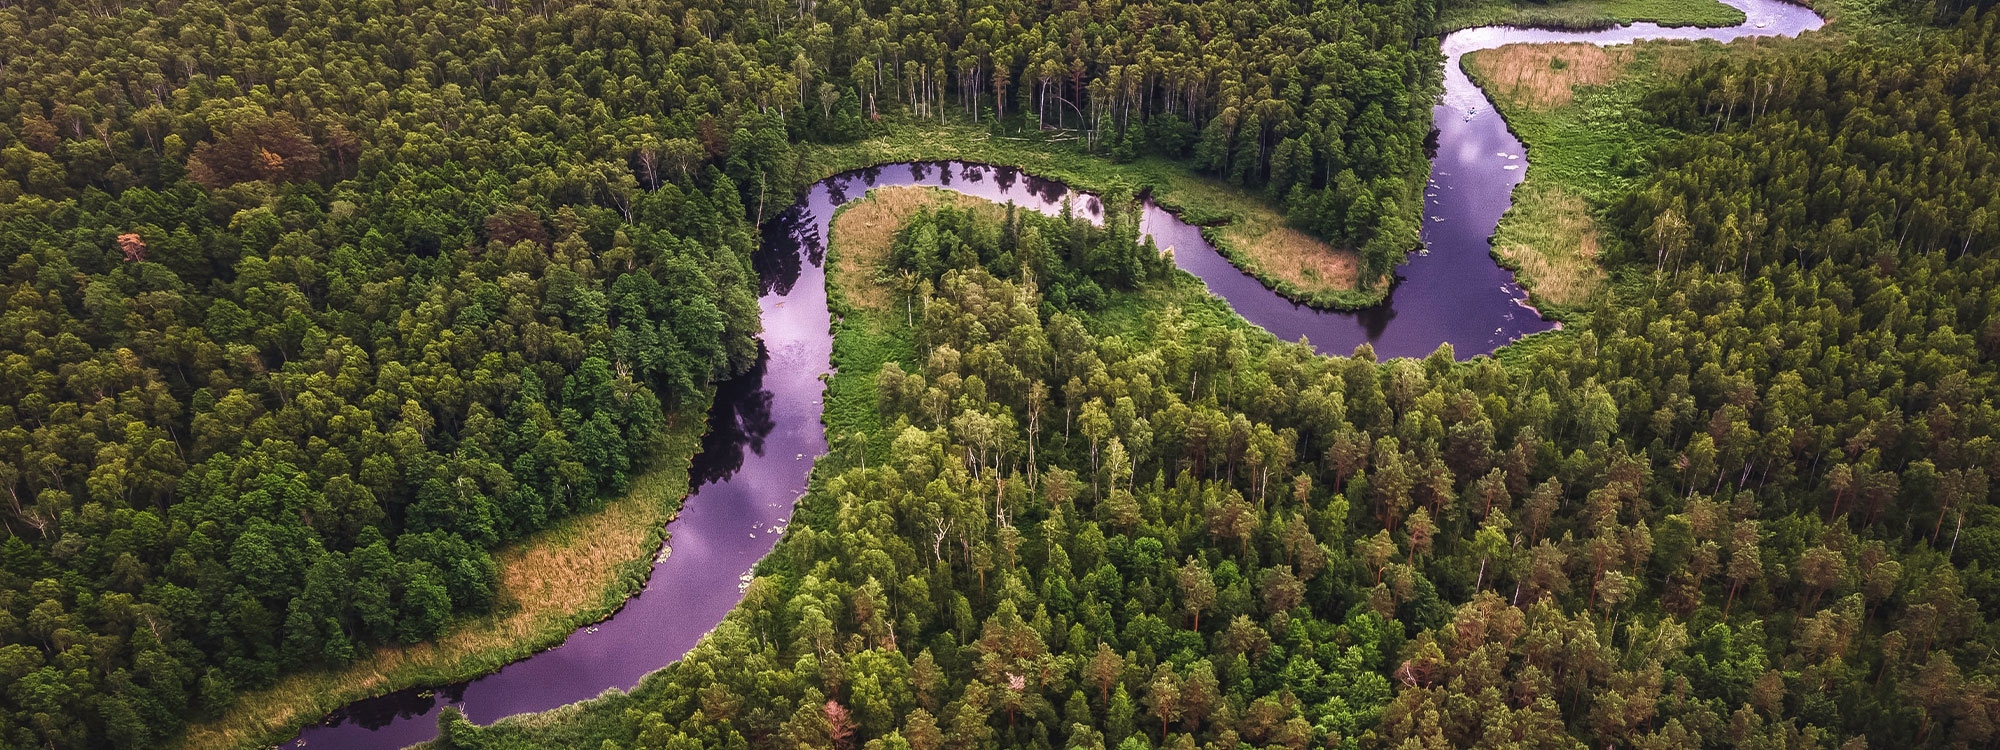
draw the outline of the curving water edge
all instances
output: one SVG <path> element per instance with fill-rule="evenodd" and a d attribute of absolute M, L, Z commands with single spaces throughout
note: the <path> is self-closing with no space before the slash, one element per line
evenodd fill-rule
<path fill-rule="evenodd" d="M 709 417 L 711 427 L 691 470 L 690 493 L 644 589 L 611 618 L 572 633 L 564 643 L 474 680 L 437 689 L 410 689 L 350 704 L 300 733 L 285 747 L 342 748 L 401 747 L 434 738 L 436 713 L 450 703 L 482 725 L 512 714 L 546 710 L 635 685 L 641 677 L 680 659 L 740 601 L 751 569 L 775 544 L 803 491 L 813 460 L 827 450 L 820 419 L 824 375 L 830 373 L 831 336 L 822 265 L 830 222 L 838 206 L 880 185 L 930 185 L 1056 214 L 1067 203 L 1083 217 L 1102 216 L 1096 198 L 1006 167 L 947 162 L 898 164 L 845 173 L 814 184 L 790 210 L 764 227 L 765 248 L 757 254 L 765 355 L 751 372 L 721 385 Z M 1426 191 L 1422 250 L 1397 269 L 1401 281 L 1381 306 L 1353 312 L 1325 311 L 1288 301 L 1230 263 L 1190 225 L 1148 201 L 1141 228 L 1247 319 L 1288 340 L 1308 339 L 1322 353 L 1345 354 L 1366 341 L 1382 356 L 1424 356 L 1445 342 L 1462 358 L 1491 351 L 1519 337 L 1556 327 L 1527 304 L 1527 295 L 1489 255 L 1490 238 L 1526 168 L 1524 149 L 1459 65 L 1464 53 L 1515 43 L 1581 42 L 1610 45 L 1649 39 L 1732 39 L 1748 36 L 1791 36 L 1821 27 L 1823 19 L 1808 9 L 1779 0 L 1722 0 L 1746 13 L 1745 23 L 1729 28 L 1670 28 L 1647 23 L 1583 32 L 1485 26 L 1447 34 L 1444 96 L 1433 112 L 1440 143 Z"/>

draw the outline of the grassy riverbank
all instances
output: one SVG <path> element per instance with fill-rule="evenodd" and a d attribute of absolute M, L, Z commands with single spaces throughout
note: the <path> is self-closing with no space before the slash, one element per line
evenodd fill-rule
<path fill-rule="evenodd" d="M 830 225 L 827 258 L 827 297 L 830 310 L 837 316 L 832 354 L 836 374 L 829 380 L 823 415 L 831 449 L 844 453 L 861 450 L 857 440 L 872 437 L 867 447 L 871 460 L 885 457 L 892 435 L 881 429 L 874 377 L 884 364 L 894 361 L 912 370 L 916 365 L 916 350 L 910 321 L 916 316 L 884 281 L 889 270 L 889 256 L 895 233 L 918 211 L 948 206 L 979 212 L 996 220 L 1006 213 L 1002 205 L 943 189 L 923 187 L 889 187 L 873 189 L 865 196 L 840 207 Z"/>
<path fill-rule="evenodd" d="M 953 159 L 1011 166 L 1091 192 L 1149 190 L 1154 200 L 1191 223 L 1201 225 L 1208 240 L 1237 265 L 1287 297 L 1318 306 L 1352 309 L 1377 304 L 1388 291 L 1384 279 L 1363 290 L 1358 277 L 1359 255 L 1350 248 L 1338 248 L 1286 224 L 1281 209 L 1259 195 L 1198 174 L 1183 165 L 1153 156 L 1122 164 L 1085 152 L 1073 141 L 1034 134 L 1002 136 L 965 124 L 898 125 L 890 126 L 889 133 L 853 143 L 815 147 L 806 157 L 813 176 L 826 176 L 883 163 Z"/>
<path fill-rule="evenodd" d="M 188 750 L 224 750 L 270 746 L 290 738 L 298 729 L 351 702 L 415 686 L 449 684 L 486 674 L 532 653 L 558 644 L 576 629 L 610 615 L 641 588 L 665 533 L 663 526 L 677 514 L 688 489 L 688 471 L 706 426 L 706 402 L 671 417 L 667 452 L 657 468 L 636 478 L 629 492 L 598 509 L 575 515 L 493 553 L 500 572 L 499 600 L 492 612 L 460 621 L 435 640 L 410 646 L 374 648 L 343 669 L 293 673 L 269 688 L 241 693 L 221 718 L 191 726 L 181 744 Z"/>
<path fill-rule="evenodd" d="M 1743 12 L 1714 0 L 1556 0 L 1552 2 L 1523 2 L 1519 0 L 1474 0 L 1470 3 L 1446 8 L 1441 14 L 1439 25 L 1444 32 L 1479 26 L 1506 25 L 1572 29 L 1595 29 L 1646 21 L 1668 26 L 1731 26 L 1744 22 Z"/>
<path fill-rule="evenodd" d="M 1606 289 L 1606 275 L 1597 258 L 1605 242 L 1592 209 L 1625 189 L 1644 173 L 1643 154 L 1672 134 L 1633 115 L 1652 75 L 1684 68 L 1692 58 L 1691 43 L 1661 43 L 1606 49 L 1591 45 L 1514 45 L 1468 54 L 1465 70 L 1485 91 L 1527 149 L 1528 165 L 1525 181 L 1515 191 L 1513 205 L 1502 218 L 1492 243 L 1499 262 L 1513 269 L 1539 307 L 1556 315 L 1581 308 Z"/>
<path fill-rule="evenodd" d="M 1776 56 L 1800 44 L 1832 44 L 1837 37 L 1818 35 L 1811 39 L 1745 38 L 1726 45 L 1691 41 L 1653 41 L 1607 48 L 1586 44 L 1511 45 L 1467 54 L 1466 71 L 1482 88 L 1527 150 L 1528 170 L 1494 236 L 1493 251 L 1500 264 L 1513 270 L 1538 307 L 1561 318 L 1577 314 L 1614 286 L 1600 261 L 1600 253 L 1613 251 L 1617 240 L 1599 227 L 1597 212 L 1648 175 L 1648 153 L 1679 134 L 1657 125 L 1642 113 L 1644 95 L 1705 59 L 1720 57 Z"/>

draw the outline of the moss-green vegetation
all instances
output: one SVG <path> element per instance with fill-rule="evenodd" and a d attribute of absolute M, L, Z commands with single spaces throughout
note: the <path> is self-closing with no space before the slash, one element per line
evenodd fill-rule
<path fill-rule="evenodd" d="M 864 446 L 878 460 L 885 455 L 891 435 L 881 429 L 874 376 L 889 361 L 912 369 L 917 364 L 913 340 L 914 300 L 893 295 L 889 256 L 894 234 L 916 213 L 948 206 L 992 216 L 1002 209 L 982 200 L 941 189 L 900 187 L 875 189 L 864 197 L 840 207 L 832 223 L 826 258 L 828 306 L 836 317 L 832 357 L 835 373 L 829 382 L 822 416 L 831 450 L 850 455 Z"/>
<path fill-rule="evenodd" d="M 1745 17 L 1742 12 L 1715 0 L 1552 0 L 1545 2 L 1530 0 L 1467 0 L 1463 2 L 1447 3 L 1440 16 L 1440 27 L 1445 31 L 1488 25 L 1530 26 L 1547 28 L 1592 29 L 1644 21 L 1670 26 L 1729 26 L 1742 23 Z"/>
<path fill-rule="evenodd" d="M 1607 51 L 1591 45 L 1515 45 L 1468 54 L 1465 63 L 1468 74 L 1479 83 L 1527 149 L 1528 170 L 1492 240 L 1496 259 L 1516 272 L 1537 306 L 1560 318 L 1575 314 L 1606 288 L 1599 258 L 1610 238 L 1598 229 L 1596 211 L 1646 173 L 1645 153 L 1673 135 L 1669 129 L 1632 114 L 1663 71 L 1682 70 L 1698 44 L 1662 41 Z"/>
<path fill-rule="evenodd" d="M 1516 45 L 1468 54 L 1465 70 L 1481 85 L 1513 131 L 1528 148 L 1527 181 L 1548 181 L 1589 201 L 1601 202 L 1622 192 L 1647 174 L 1646 153 L 1675 134 L 1647 117 L 1637 116 L 1644 94 L 1657 86 L 1661 78 L 1685 70 L 1699 47 L 1715 48 L 1713 43 L 1650 42 L 1607 53 L 1591 45 L 1564 46 Z M 1548 65 L 1522 66 L 1516 55 L 1532 51 L 1534 60 L 1591 57 L 1591 67 L 1605 67 L 1607 75 L 1587 79 L 1597 83 L 1576 82 L 1582 63 L 1562 70 Z M 1542 79 L 1518 76 L 1523 68 L 1540 67 Z M 1550 98 L 1552 88 L 1570 91 L 1569 97 Z M 1536 83 L 1551 78 L 1556 83 Z"/>

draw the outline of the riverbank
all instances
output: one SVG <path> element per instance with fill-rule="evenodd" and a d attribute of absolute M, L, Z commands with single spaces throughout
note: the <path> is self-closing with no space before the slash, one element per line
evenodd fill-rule
<path fill-rule="evenodd" d="M 667 451 L 656 468 L 637 477 L 630 491 L 597 509 L 569 517 L 492 553 L 500 572 L 499 600 L 492 612 L 456 622 L 444 636 L 420 644 L 374 648 L 345 668 L 288 674 L 269 688 L 241 693 L 220 718 L 191 726 L 179 745 L 186 750 L 226 750 L 274 746 L 349 703 L 407 688 L 450 684 L 482 676 L 529 655 L 560 644 L 576 629 L 611 616 L 642 588 L 666 537 L 665 525 L 677 515 L 688 490 L 690 465 L 701 444 L 709 398 L 671 416 Z"/>
<path fill-rule="evenodd" d="M 855 441 L 866 440 L 870 459 L 883 459 L 892 436 L 881 430 L 874 377 L 885 363 L 895 361 L 911 369 L 917 360 L 912 328 L 904 321 L 914 319 L 914 312 L 900 309 L 891 289 L 881 283 L 895 234 L 916 212 L 949 206 L 996 219 L 1005 215 L 1004 206 L 964 194 L 930 187 L 888 187 L 871 190 L 866 196 L 838 207 L 830 224 L 826 257 L 828 306 L 835 316 L 832 356 L 835 375 L 829 379 L 823 419 L 832 449 L 847 457 L 864 448 Z"/>
<path fill-rule="evenodd" d="M 1147 157 L 1119 164 L 1077 148 L 1076 141 L 1031 134 L 1016 136 L 994 135 L 983 128 L 961 124 L 891 125 L 889 133 L 853 143 L 815 146 L 805 158 L 815 179 L 892 162 L 958 160 L 1013 167 L 1093 193 L 1147 192 L 1156 203 L 1203 229 L 1203 236 L 1227 258 L 1273 290 L 1293 300 L 1321 308 L 1351 310 L 1378 305 L 1388 294 L 1389 280 L 1381 278 L 1364 290 L 1359 280 L 1360 255 L 1350 248 L 1337 248 L 1286 223 L 1282 210 L 1256 194 L 1195 173 L 1186 167 L 1158 157 Z"/>
<path fill-rule="evenodd" d="M 1595 211 L 1643 174 L 1643 154 L 1671 136 L 1670 132 L 1632 115 L 1655 73 L 1683 70 L 1694 58 L 1691 42 L 1659 42 L 1608 49 L 1588 44 L 1511 45 L 1467 54 L 1464 70 L 1482 89 L 1525 148 L 1526 176 L 1493 235 L 1493 254 L 1501 264 L 1515 271 L 1518 281 L 1539 309 L 1558 315 L 1583 309 L 1608 286 L 1601 256 L 1615 240 L 1600 229 Z"/>
<path fill-rule="evenodd" d="M 1495 232 L 1492 243 L 1495 260 L 1513 272 L 1539 310 L 1565 320 L 1582 314 L 1596 298 L 1623 284 L 1606 272 L 1605 255 L 1619 253 L 1622 240 L 1601 228 L 1600 213 L 1610 203 L 1631 190 L 1648 172 L 1647 154 L 1680 134 L 1641 115 L 1645 95 L 1704 61 L 1718 59 L 1776 58 L 1806 44 L 1835 44 L 1843 29 L 1877 26 L 1852 13 L 1850 22 L 1816 38 L 1747 37 L 1724 44 L 1682 40 L 1651 40 L 1608 48 L 1586 43 L 1516 44 L 1466 54 L 1464 71 L 1480 87 L 1524 149 L 1526 172 Z"/>

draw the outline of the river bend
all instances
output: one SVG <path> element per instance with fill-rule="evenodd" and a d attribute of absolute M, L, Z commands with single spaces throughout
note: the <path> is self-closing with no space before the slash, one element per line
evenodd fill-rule
<path fill-rule="evenodd" d="M 753 371 L 720 386 L 682 513 L 670 524 L 671 544 L 657 559 L 647 586 L 610 619 L 574 632 L 564 643 L 471 681 L 435 689 L 410 689 L 351 704 L 306 729 L 285 747 L 340 748 L 400 747 L 434 738 L 436 714 L 446 704 L 456 704 L 481 725 L 515 713 L 542 711 L 635 685 L 641 677 L 681 658 L 740 601 L 751 567 L 770 551 L 785 527 L 814 460 L 827 450 L 821 423 L 822 377 L 830 372 L 831 339 L 822 265 L 830 220 L 839 205 L 881 185 L 929 185 L 1054 213 L 1068 202 L 1083 217 L 1101 217 L 1097 199 L 1009 168 L 946 161 L 888 165 L 836 176 L 810 186 L 796 205 L 764 227 L 764 248 L 758 253 L 765 354 Z M 1366 341 L 1382 356 L 1422 356 L 1449 342 L 1460 358 L 1487 353 L 1519 337 L 1556 327 L 1528 305 L 1526 294 L 1489 254 L 1489 240 L 1526 170 L 1525 150 L 1459 65 L 1464 53 L 1514 43 L 1583 42 L 1610 45 L 1657 38 L 1728 40 L 1746 36 L 1793 35 L 1821 27 L 1822 19 L 1806 8 L 1777 0 L 1723 0 L 1746 13 L 1746 23 L 1726 28 L 1665 28 L 1650 23 L 1583 32 L 1485 26 L 1452 33 L 1441 41 L 1447 59 L 1444 95 L 1433 111 L 1440 142 L 1427 188 L 1422 237 L 1425 247 L 1396 270 L 1400 281 L 1382 305 L 1358 312 L 1323 311 L 1288 301 L 1229 263 L 1193 227 L 1148 202 L 1141 228 L 1247 319 L 1287 340 L 1307 339 L 1321 352 L 1344 355 Z"/>

